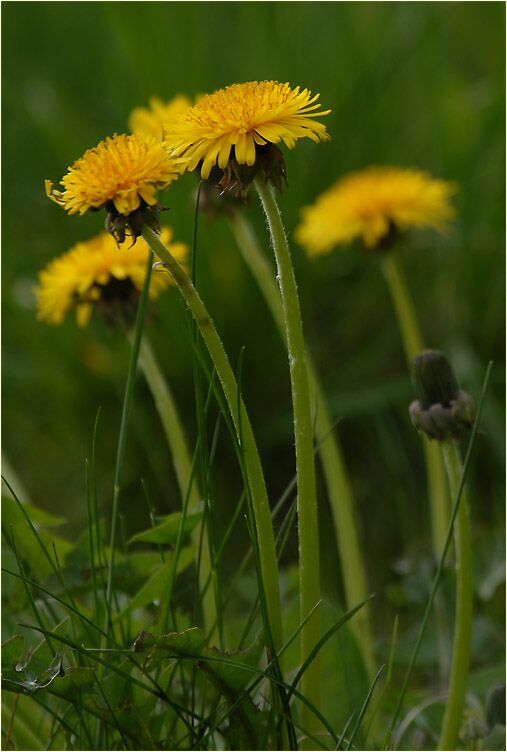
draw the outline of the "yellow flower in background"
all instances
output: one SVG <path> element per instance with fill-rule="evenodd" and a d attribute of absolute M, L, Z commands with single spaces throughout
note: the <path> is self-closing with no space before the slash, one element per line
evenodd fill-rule
<path fill-rule="evenodd" d="M 115 134 L 88 151 L 69 168 L 67 173 L 60 182 L 64 190 L 53 190 L 51 181 L 46 181 L 46 192 L 49 197 L 64 208 L 69 214 L 83 214 L 90 209 L 98 209 L 109 204 L 119 214 L 127 216 L 141 206 L 143 202 L 150 206 L 157 204 L 156 191 L 166 189 L 179 175 L 182 170 L 181 160 L 173 160 L 164 144 L 152 136 L 136 134 L 130 135 L 119 135 Z"/>
<path fill-rule="evenodd" d="M 374 249 L 394 230 L 406 231 L 412 228 L 432 227 L 440 231 L 445 230 L 446 222 L 456 214 L 449 200 L 457 189 L 456 184 L 437 179 L 420 170 L 391 167 L 373 167 L 347 175 L 318 197 L 313 205 L 302 209 L 302 220 L 295 233 L 295 238 L 311 256 L 330 252 L 335 246 L 347 244 L 357 238 L 361 239 L 367 249 Z"/>
<path fill-rule="evenodd" d="M 181 94 L 176 96 L 168 102 L 163 102 L 161 99 L 154 97 L 150 99 L 148 108 L 140 107 L 135 108 L 130 114 L 128 124 L 129 130 L 133 133 L 155 136 L 159 141 L 163 139 L 165 130 L 164 123 L 170 122 L 177 116 L 192 106 L 191 100 L 186 96 Z"/>
<path fill-rule="evenodd" d="M 146 242 L 140 238 L 133 247 L 118 246 L 110 233 L 104 232 L 90 240 L 77 243 L 66 253 L 51 261 L 39 274 L 39 285 L 36 289 L 38 319 L 54 325 L 61 324 L 70 309 L 75 308 L 77 321 L 81 327 L 88 323 L 94 304 L 106 314 L 120 312 L 135 305 L 144 282 L 149 251 Z M 161 238 L 176 259 L 184 266 L 188 253 L 188 248 L 184 243 L 171 243 L 173 235 L 171 228 L 163 228 Z M 153 272 L 150 282 L 149 297 L 154 299 L 173 282 L 170 275 L 163 272 Z"/>
<path fill-rule="evenodd" d="M 271 144 L 282 142 L 291 149 L 299 138 L 307 137 L 316 142 L 330 139 L 325 126 L 312 118 L 328 114 L 330 110 L 315 112 L 321 105 L 315 102 L 319 96 L 299 87 L 292 89 L 287 82 L 283 84 L 273 81 L 235 84 L 203 97 L 192 107 L 166 125 L 164 138 L 175 156 L 187 158 L 186 170 L 194 170 L 201 161 L 201 177 L 207 180 L 214 165 L 226 169 L 232 154 L 238 164 L 254 165 L 258 148 Z"/>

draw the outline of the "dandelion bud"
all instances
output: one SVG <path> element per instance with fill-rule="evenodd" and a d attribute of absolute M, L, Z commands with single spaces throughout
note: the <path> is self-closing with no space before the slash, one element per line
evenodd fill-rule
<path fill-rule="evenodd" d="M 444 355 L 438 351 L 426 350 L 415 358 L 413 364 L 413 384 L 418 399 L 409 406 L 409 413 L 413 424 L 417 430 L 424 433 L 430 438 L 442 441 L 449 439 L 460 440 L 473 425 L 474 413 L 473 401 L 467 393 L 459 389 L 458 383 L 451 367 Z"/>

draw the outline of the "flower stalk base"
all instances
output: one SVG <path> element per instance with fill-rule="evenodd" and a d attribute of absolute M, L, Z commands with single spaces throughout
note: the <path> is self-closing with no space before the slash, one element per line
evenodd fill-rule
<path fill-rule="evenodd" d="M 456 520 L 454 532 L 456 580 L 456 597 L 454 642 L 448 696 L 438 748 L 440 750 L 453 750 L 457 748 L 458 738 L 464 708 L 471 652 L 473 604 L 472 548 L 468 505 L 464 488 Z M 441 442 L 441 447 L 447 471 L 451 493 L 454 499 L 457 495 L 463 469 L 458 447 L 452 440 Z"/>

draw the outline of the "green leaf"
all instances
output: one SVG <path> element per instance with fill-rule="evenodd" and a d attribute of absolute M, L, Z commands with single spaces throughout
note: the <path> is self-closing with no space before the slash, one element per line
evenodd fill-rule
<path fill-rule="evenodd" d="M 130 552 L 124 559 L 120 554 L 115 562 L 115 580 L 123 584 L 123 579 L 125 582 L 125 587 L 129 592 L 133 589 L 128 587 L 129 581 L 134 583 L 138 586 L 145 580 L 151 576 L 156 569 L 160 567 L 164 563 L 159 552 L 153 551 L 142 551 Z M 171 554 L 166 552 L 164 555 L 166 561 L 171 558 Z"/>
<path fill-rule="evenodd" d="M 260 659 L 263 652 L 263 642 L 258 637 L 246 650 L 231 654 L 226 651 L 223 652 L 214 647 L 205 648 L 202 657 L 212 659 L 206 663 L 206 667 L 209 671 L 211 676 L 223 683 L 234 699 L 237 699 L 237 693 L 245 688 L 246 684 L 254 678 L 255 674 L 247 670 L 249 668 L 258 668 Z M 228 663 L 222 663 L 220 659 L 227 659 Z M 239 665 L 230 665 L 231 661 Z"/>
<path fill-rule="evenodd" d="M 97 692 L 94 675 L 95 675 L 95 669 L 86 667 L 71 667 L 66 670 L 64 675 L 57 678 L 51 687 L 51 692 L 60 697 L 72 701 L 76 699 L 80 700 L 83 692 L 87 693 L 96 694 Z"/>
<path fill-rule="evenodd" d="M 488 752 L 494 750 L 506 750 L 506 727 L 498 724 L 497 723 L 492 730 L 480 743 L 480 749 Z"/>
<path fill-rule="evenodd" d="M 175 546 L 177 541 L 182 514 L 181 512 L 175 512 L 163 518 L 161 523 L 142 532 L 137 534 L 130 538 L 129 543 L 140 542 L 146 542 L 164 544 Z M 188 534 L 193 530 L 202 518 L 203 512 L 191 514 L 186 516 L 183 527 L 183 533 Z"/>
<path fill-rule="evenodd" d="M 2 670 L 9 669 L 13 669 L 22 659 L 24 652 L 24 638 L 19 635 L 15 635 L 2 643 L 1 650 L 1 664 Z"/>
<path fill-rule="evenodd" d="M 68 541 L 45 528 L 61 524 L 62 519 L 49 514 L 30 505 L 24 504 L 23 509 L 27 514 L 36 531 L 36 535 L 16 501 L 7 497 L 2 497 L 2 525 L 8 536 L 13 535 L 15 544 L 21 557 L 29 564 L 31 572 L 36 573 L 39 579 L 44 578 L 51 574 L 53 570 L 37 539 L 38 535 L 50 559 L 54 561 L 53 543 L 57 552 L 60 565 L 64 566 L 68 553 L 73 550 L 73 545 Z"/>
<path fill-rule="evenodd" d="M 193 657 L 199 657 L 206 645 L 206 639 L 202 631 L 198 627 L 193 627 L 182 632 L 174 632 L 164 636 L 156 637 L 150 633 L 144 632 L 138 637 L 135 643 L 135 652 L 146 652 L 150 651 L 146 661 L 146 665 L 151 667 L 160 661 L 166 659 L 168 655 L 182 657 L 192 656 Z"/>
<path fill-rule="evenodd" d="M 44 510 L 27 503 L 23 503 L 23 508 L 27 513 L 30 519 L 34 524 L 49 528 L 59 526 L 66 522 L 65 518 L 51 514 Z M 24 520 L 24 516 L 17 502 L 13 498 L 6 496 L 2 496 L 2 519 L 5 524 L 15 524 L 19 521 Z"/>
<path fill-rule="evenodd" d="M 172 555 L 166 555 L 166 560 L 164 564 L 158 567 L 154 573 L 150 577 L 130 600 L 127 606 L 116 618 L 116 620 L 120 619 L 133 610 L 137 609 L 162 599 L 167 588 L 167 583 L 171 573 L 173 564 Z M 181 550 L 178 560 L 176 573 L 177 575 L 193 562 L 197 554 L 195 547 L 187 547 Z"/>
<path fill-rule="evenodd" d="M 2 685 L 4 689 L 15 692 L 24 692 L 30 694 L 47 689 L 62 672 L 62 658 L 57 654 L 46 670 L 39 674 L 37 674 L 27 666 L 20 670 L 10 669 L 2 673 Z"/>
<path fill-rule="evenodd" d="M 486 716 L 488 727 L 491 731 L 497 725 L 505 726 L 506 720 L 506 686 L 504 682 L 499 682 L 489 689 L 486 699 Z"/>

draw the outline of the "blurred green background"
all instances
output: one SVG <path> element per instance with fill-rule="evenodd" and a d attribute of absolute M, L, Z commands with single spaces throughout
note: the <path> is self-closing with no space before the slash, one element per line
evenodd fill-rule
<path fill-rule="evenodd" d="M 330 2 L 90 3 L 3 3 L 3 426 L 4 472 L 35 504 L 66 515 L 73 535 L 86 525 L 85 470 L 96 412 L 101 407 L 97 453 L 100 504 L 106 511 L 111 498 L 115 448 L 129 349 L 120 333 L 109 333 L 97 318 L 86 330 L 78 330 L 72 316 L 58 329 L 36 322 L 32 290 L 39 269 L 78 240 L 89 238 L 102 229 L 102 216 L 69 217 L 44 197 L 43 179 L 58 180 L 77 157 L 107 135 L 126 130 L 129 111 L 155 95 L 167 100 L 177 93 L 209 92 L 230 83 L 271 78 L 319 91 L 323 106 L 334 111 L 325 119 L 333 141 L 318 146 L 305 139 L 286 155 L 289 187 L 280 200 L 289 236 L 297 225 L 299 209 L 344 173 L 376 163 L 419 167 L 459 184 L 456 219 L 447 238 L 426 231 L 410 236 L 398 252 L 416 302 L 427 344 L 444 350 L 451 358 L 463 386 L 477 398 L 489 359 L 495 362 L 469 481 L 477 547 L 491 552 L 499 539 L 501 563 L 504 522 L 504 111 L 504 5 L 500 3 L 334 3 Z M 411 388 L 392 307 L 377 259 L 352 248 L 311 262 L 292 244 L 308 342 L 316 358 L 334 416 L 341 419 L 340 434 L 357 501 L 368 567 L 380 614 L 398 586 L 399 558 L 430 547 L 421 444 L 407 417 Z M 198 243 L 198 283 L 234 364 L 244 349 L 243 382 L 273 500 L 284 490 L 294 471 L 289 384 L 285 353 L 262 299 L 241 259 L 225 220 L 210 224 L 200 221 Z M 127 450 L 123 503 L 129 529 L 149 523 L 139 478 L 145 478 L 160 513 L 179 508 L 177 488 L 150 393 L 139 377 Z M 195 413 L 187 316 L 175 290 L 164 295 L 148 332 L 175 392 L 190 439 L 195 442 Z M 229 441 L 219 442 L 213 480 L 218 524 L 224 525 L 237 500 L 241 482 Z M 162 198 L 177 239 L 191 242 L 195 177 L 187 174 Z M 326 589 L 339 597 L 341 586 L 330 518 L 321 482 L 322 547 Z M 268 252 L 268 243 L 259 204 L 253 196 L 246 210 Z M 295 535 L 286 558 L 296 558 Z"/>

